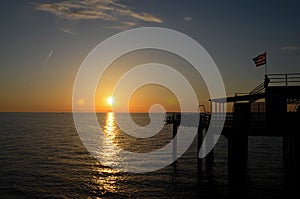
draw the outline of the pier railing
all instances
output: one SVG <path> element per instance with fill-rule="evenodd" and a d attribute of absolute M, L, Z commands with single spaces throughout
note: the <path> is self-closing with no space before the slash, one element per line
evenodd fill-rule
<path fill-rule="evenodd" d="M 251 91 L 248 93 L 251 95 L 262 93 L 265 91 L 265 87 L 268 86 L 300 86 L 300 73 L 290 73 L 288 74 L 271 74 L 267 75 L 270 81 L 267 86 L 265 82 L 263 82 L 261 83 Z"/>
<path fill-rule="evenodd" d="M 248 93 L 236 93 L 235 96 L 214 99 L 210 99 L 211 102 L 217 104 L 223 104 L 226 98 L 226 103 L 233 103 L 232 109 L 231 113 L 226 112 L 225 126 L 242 126 L 240 125 L 252 127 L 250 126 L 260 127 L 266 126 L 268 122 L 265 100 L 266 96 L 265 92 L 268 92 L 268 87 L 291 87 L 295 86 L 292 91 L 297 93 L 300 86 L 300 73 L 290 73 L 288 74 L 269 74 L 266 79 L 251 91 Z M 200 120 L 199 125 L 203 126 L 207 126 L 220 118 L 222 119 L 224 117 L 213 117 L 213 122 L 211 115 L 212 109 L 208 114 L 205 110 L 205 106 L 201 105 L 199 107 L 200 116 Z M 297 96 L 287 100 L 287 104 L 296 104 L 293 112 L 297 112 L 298 116 L 300 111 L 300 100 Z M 295 114 L 289 111 L 277 116 L 281 121 L 286 122 L 291 115 L 295 116 Z M 173 115 L 166 118 L 166 123 L 171 123 L 175 121 L 180 121 L 180 117 L 175 116 L 177 115 Z M 224 112 L 214 112 L 215 115 L 219 115 L 223 116 Z M 204 109 L 201 112 L 200 108 Z M 213 107 L 211 103 L 211 108 Z M 214 122 L 217 124 L 219 122 Z M 272 119 L 272 117 L 268 117 Z"/>
<path fill-rule="evenodd" d="M 265 90 L 265 83 L 263 82 L 261 83 L 251 91 L 248 93 L 251 95 L 258 94 L 259 93 L 263 93 Z"/>
<path fill-rule="evenodd" d="M 269 86 L 299 86 L 300 84 L 300 73 L 291 73 L 289 74 L 272 74 L 268 75 L 268 76 L 270 80 Z"/>

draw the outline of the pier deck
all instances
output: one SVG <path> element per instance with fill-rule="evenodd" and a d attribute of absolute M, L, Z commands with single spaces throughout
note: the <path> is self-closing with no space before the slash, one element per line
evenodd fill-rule
<path fill-rule="evenodd" d="M 214 99 L 210 99 L 211 105 L 211 111 L 208 113 L 200 113 L 200 120 L 198 130 L 198 150 L 200 149 L 205 136 L 205 131 L 216 122 L 211 122 L 210 112 L 223 114 L 223 116 L 226 112 L 225 107 L 225 103 L 233 103 L 233 111 L 227 114 L 224 126 L 221 133 L 228 139 L 228 180 L 230 185 L 236 186 L 240 186 L 244 170 L 247 164 L 248 150 L 248 136 L 279 136 L 283 138 L 283 157 L 286 167 L 289 182 L 295 187 L 296 181 L 295 176 L 298 175 L 297 163 L 299 158 L 300 112 L 300 73 L 293 74 L 276 74 L 268 75 L 268 81 L 263 82 L 250 92 L 245 94 L 237 94 L 234 96 Z M 180 124 L 180 115 L 173 120 L 169 120 L 168 123 L 173 123 L 173 136 L 175 136 L 177 129 Z M 208 161 L 213 161 L 213 150 L 207 156 Z M 202 160 L 198 158 L 198 169 L 202 167 Z"/>

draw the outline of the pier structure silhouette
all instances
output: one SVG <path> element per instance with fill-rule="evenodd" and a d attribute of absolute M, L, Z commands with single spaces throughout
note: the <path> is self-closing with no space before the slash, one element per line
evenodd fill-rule
<path fill-rule="evenodd" d="M 221 133 L 228 139 L 228 183 L 233 189 L 237 190 L 243 183 L 244 172 L 247 167 L 248 149 L 248 136 L 271 136 L 282 137 L 283 143 L 282 147 L 283 153 L 283 159 L 286 171 L 288 185 L 291 188 L 296 186 L 296 176 L 298 175 L 299 147 L 300 121 L 300 73 L 292 73 L 290 74 L 270 74 L 266 76 L 264 81 L 248 93 L 237 93 L 233 96 L 226 96 L 222 98 L 210 99 L 210 112 L 200 111 L 200 119 L 198 129 L 198 152 L 201 147 L 206 130 L 215 123 L 210 118 L 213 109 L 216 114 L 222 114 L 226 113 L 226 119 Z M 167 123 L 173 123 L 173 136 L 176 136 L 176 131 L 180 123 L 180 116 L 176 116 L 167 118 Z M 209 165 L 213 165 L 214 151 L 212 150 L 206 157 L 206 161 Z M 228 113 L 225 109 L 225 103 L 232 103 L 232 111 Z M 198 158 L 198 169 L 201 173 L 202 165 L 202 159 Z"/>

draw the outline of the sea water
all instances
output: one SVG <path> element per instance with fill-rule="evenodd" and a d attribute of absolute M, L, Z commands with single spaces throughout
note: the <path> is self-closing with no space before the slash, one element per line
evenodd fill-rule
<path fill-rule="evenodd" d="M 155 171 L 141 174 L 125 173 L 109 167 L 95 159 L 83 145 L 77 133 L 71 113 L 0 113 L 0 198 L 229 198 L 227 163 L 227 140 L 222 135 L 214 149 L 214 164 L 210 166 L 203 160 L 202 173 L 197 170 L 197 143 L 196 138 L 191 146 L 176 163 Z M 284 167 L 282 159 L 282 137 L 249 137 L 249 153 L 244 187 L 240 197 L 255 198 L 279 198 L 284 194 L 285 178 Z M 119 129 L 111 113 L 97 113 L 99 123 L 104 132 L 112 134 L 116 144 L 126 150 L 137 152 L 144 152 L 156 150 L 167 144 L 172 138 L 172 125 L 166 125 L 158 134 L 146 139 L 129 139 L 127 135 Z M 150 122 L 148 114 L 137 113 L 132 115 L 133 120 L 139 125 L 144 126 Z M 114 154 L 110 154 L 109 149 L 98 153 L 107 156 L 109 161 L 114 161 Z M 141 165 L 133 159 L 133 164 Z M 147 167 L 148 162 L 143 166 Z"/>

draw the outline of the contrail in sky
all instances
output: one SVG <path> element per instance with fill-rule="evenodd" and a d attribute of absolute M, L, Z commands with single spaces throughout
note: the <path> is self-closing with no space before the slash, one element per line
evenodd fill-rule
<path fill-rule="evenodd" d="M 43 65 L 44 67 L 46 65 L 49 59 L 53 53 L 53 49 L 49 54 L 45 61 Z"/>

